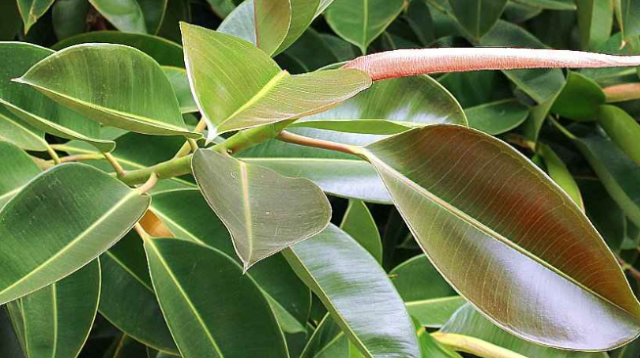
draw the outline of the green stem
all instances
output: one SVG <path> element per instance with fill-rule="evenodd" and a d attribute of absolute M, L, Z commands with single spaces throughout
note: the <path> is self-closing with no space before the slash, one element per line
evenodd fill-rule
<path fill-rule="evenodd" d="M 61 160 L 60 158 L 52 147 L 47 143 L 46 145 L 47 151 L 49 154 L 55 165 L 56 164 L 61 164 Z"/>

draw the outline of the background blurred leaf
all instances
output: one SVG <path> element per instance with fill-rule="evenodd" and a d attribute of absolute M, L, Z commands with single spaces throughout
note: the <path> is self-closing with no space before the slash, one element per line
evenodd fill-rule
<path fill-rule="evenodd" d="M 578 26 L 580 34 L 580 46 L 582 50 L 587 50 L 594 49 L 608 39 L 611 33 L 613 22 L 613 4 L 611 0 L 577 0 L 575 3 L 577 7 L 578 21 Z"/>
<path fill-rule="evenodd" d="M 44 15 L 51 6 L 55 0 L 16 0 L 17 2 L 18 8 L 24 24 L 24 29 L 25 35 L 33 25 L 37 22 L 40 17 Z"/>
<path fill-rule="evenodd" d="M 471 1 L 459 0 L 448 0 L 453 13 L 462 27 L 475 39 L 479 39 L 490 30 L 500 17 L 507 2 L 506 0 L 475 0 Z"/>
<path fill-rule="evenodd" d="M 356 200 L 350 200 L 349 205 L 341 223 L 340 228 L 357 241 L 362 246 L 380 263 L 382 262 L 382 249 L 381 238 L 377 226 L 371 213 L 364 202 Z"/>

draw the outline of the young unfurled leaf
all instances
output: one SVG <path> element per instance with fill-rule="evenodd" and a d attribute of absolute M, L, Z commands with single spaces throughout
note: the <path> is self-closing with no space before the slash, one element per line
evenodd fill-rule
<path fill-rule="evenodd" d="M 182 135 L 197 139 L 201 134 L 190 132 L 187 128 L 182 117 L 176 97 L 169 81 L 156 61 L 139 50 L 127 46 L 108 44 L 83 44 L 67 48 L 42 60 L 16 81 L 32 86 L 55 101 L 103 124 L 139 133 L 155 135 Z"/>
<path fill-rule="evenodd" d="M 270 358 L 284 358 L 288 357 L 284 336 L 279 327 L 273 312 L 266 298 L 262 295 L 259 287 L 249 275 L 243 275 L 242 267 L 227 255 L 215 249 L 179 239 L 162 238 L 158 239 L 147 239 L 144 243 L 154 288 L 165 318 L 183 358 L 217 357 L 236 358 L 243 358 L 252 356 Z M 247 344 L 246 337 L 251 337 L 251 344 Z"/>
<path fill-rule="evenodd" d="M 0 272 L 0 304 L 8 302 L 49 285 L 67 276 L 90 262 L 120 239 L 142 216 L 148 207 L 150 199 L 131 189 L 102 171 L 83 164 L 64 164 L 47 171 L 30 182 L 0 210 Z"/>
<path fill-rule="evenodd" d="M 217 135 L 227 132 L 302 117 L 323 111 L 353 96 L 371 85 L 371 79 L 361 71 L 347 70 L 338 70 L 324 71 L 292 76 L 280 69 L 276 63 L 263 52 L 249 43 L 236 37 L 183 23 L 182 28 L 188 72 L 192 92 L 209 128 L 208 140 L 210 141 Z"/>
<path fill-rule="evenodd" d="M 0 58 L 4 59 L 4 64 L 0 76 L 0 104 L 5 105 L 8 110 L 20 119 L 37 129 L 65 139 L 73 139 L 85 141 L 92 144 L 101 151 L 112 151 L 116 145 L 111 141 L 101 140 L 100 124 L 56 103 L 46 96 L 24 84 L 17 83 L 12 80 L 21 76 L 35 64 L 53 54 L 53 51 L 27 43 L 7 42 L 0 44 Z"/>
<path fill-rule="evenodd" d="M 400 212 L 417 240 L 434 265 L 461 295 L 474 304 L 481 312 L 508 332 L 539 344 L 577 350 L 607 350 L 624 344 L 636 338 L 640 332 L 640 307 L 611 251 L 575 203 L 541 171 L 508 145 L 487 135 L 461 126 L 435 125 L 409 131 L 365 147 L 362 152 L 378 170 Z M 594 325 L 585 322 L 599 322 Z"/>
<path fill-rule="evenodd" d="M 87 338 L 93 325 L 97 312 L 101 283 L 100 265 L 98 260 L 94 260 L 81 269 L 66 278 L 15 301 L 8 303 L 7 308 L 18 328 L 17 332 L 20 336 L 24 351 L 28 353 L 26 358 L 73 358 L 77 357 Z"/>
<path fill-rule="evenodd" d="M 420 351 L 413 325 L 400 297 L 383 270 L 371 255 L 352 238 L 334 225 L 329 225 L 323 232 L 310 239 L 299 243 L 284 251 L 284 255 L 298 275 L 319 297 L 343 330 L 366 358 L 385 357 L 397 357 L 416 358 L 420 357 Z M 343 265 L 346 261 L 350 265 Z"/>
<path fill-rule="evenodd" d="M 24 186 L 32 179 L 41 173 L 41 169 L 36 164 L 27 153 L 10 143 L 0 141 L 0 158 L 2 158 L 2 165 L 0 165 L 0 210 L 13 196 L 17 195 Z"/>
<path fill-rule="evenodd" d="M 326 227 L 331 217 L 331 207 L 323 191 L 309 180 L 284 177 L 271 170 L 256 165 L 248 164 L 228 156 L 209 150 L 199 150 L 193 155 L 193 172 L 199 186 L 207 202 L 231 233 L 236 252 L 243 263 L 245 270 L 257 262 L 318 233 Z"/>

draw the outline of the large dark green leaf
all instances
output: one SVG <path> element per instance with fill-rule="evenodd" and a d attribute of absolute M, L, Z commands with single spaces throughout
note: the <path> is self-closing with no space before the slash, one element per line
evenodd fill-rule
<path fill-rule="evenodd" d="M 84 0 L 57 0 L 52 9 L 52 21 L 55 34 L 58 39 L 62 40 L 83 33 L 87 28 L 87 24 L 86 17 L 90 9 L 90 5 L 88 1 Z"/>
<path fill-rule="evenodd" d="M 191 88 L 199 108 L 207 122 L 209 131 L 208 139 L 212 140 L 216 135 L 229 131 L 243 129 L 300 117 L 323 111 L 353 96 L 371 85 L 371 79 L 364 72 L 349 70 L 324 71 L 292 76 L 281 70 L 276 63 L 263 52 L 249 43 L 229 35 L 186 24 L 182 25 L 185 55 Z"/>
<path fill-rule="evenodd" d="M 352 237 L 362 246 L 380 263 L 382 262 L 382 246 L 380 234 L 377 227 L 374 218 L 364 202 L 357 200 L 350 200 L 349 205 L 341 223 L 340 228 Z"/>
<path fill-rule="evenodd" d="M 470 127 L 480 130 L 488 134 L 493 135 L 501 134 L 515 128 L 524 122 L 529 114 L 528 108 L 517 101 L 513 99 L 507 99 L 476 106 L 465 109 L 465 113 L 468 119 Z"/>
<path fill-rule="evenodd" d="M 156 61 L 142 52 L 127 46 L 108 44 L 82 44 L 65 49 L 39 62 L 18 80 L 35 88 L 56 101 L 103 124 L 145 134 L 158 135 L 184 135 L 189 137 L 198 138 L 200 134 L 189 132 L 183 120 L 176 97 L 169 81 Z"/>
<path fill-rule="evenodd" d="M 500 17 L 507 2 L 506 0 L 448 0 L 450 6 L 454 15 L 462 27 L 475 39 L 479 39 L 491 29 Z"/>
<path fill-rule="evenodd" d="M 0 141 L 0 153 L 3 163 L 0 167 L 0 209 L 28 183 L 33 178 L 40 174 L 41 170 L 26 152 L 8 142 Z"/>
<path fill-rule="evenodd" d="M 287 178 L 271 170 L 255 165 L 245 163 L 226 155 L 209 150 L 199 150 L 193 155 L 193 172 L 206 200 L 231 233 L 235 249 L 246 270 L 255 263 L 280 251 L 323 230 L 329 222 L 331 215 L 331 208 L 327 199 L 323 192 L 309 180 L 296 178 Z"/>
<path fill-rule="evenodd" d="M 411 231 L 435 266 L 457 291 L 502 328 L 518 336 L 544 345 L 581 350 L 605 350 L 622 345 L 637 337 L 640 332 L 640 307 L 612 253 L 577 205 L 543 173 L 522 155 L 501 141 L 477 131 L 454 125 L 433 125 L 400 134 L 364 148 L 362 153 L 374 164 Z"/>
<path fill-rule="evenodd" d="M 81 140 L 89 142 L 102 151 L 111 151 L 114 147 L 114 142 L 101 139 L 100 125 L 88 119 L 69 109 L 62 107 L 44 95 L 26 85 L 11 81 L 21 76 L 34 65 L 54 52 L 48 49 L 25 43 L 9 42 L 0 44 L 0 58 L 5 59 L 5 65 L 0 68 L 0 103 L 5 105 L 11 112 L 25 122 L 39 130 L 64 138 Z"/>
<path fill-rule="evenodd" d="M 467 304 L 458 310 L 447 324 L 442 328 L 442 332 L 457 334 L 474 337 L 507 349 L 527 357 L 562 358 L 607 358 L 606 353 L 594 353 L 574 352 L 545 347 L 530 343 L 520 339 L 502 330 L 493 324 L 476 311 L 472 306 Z"/>
<path fill-rule="evenodd" d="M 52 169 L 33 180 L 0 210 L 0 272 L 0 303 L 8 302 L 49 285 L 69 275 L 100 255 L 121 238 L 142 216 L 149 204 L 150 199 L 95 168 L 81 164 L 63 164 Z"/>
<path fill-rule="evenodd" d="M 86 43 L 108 43 L 125 45 L 136 48 L 150 56 L 157 61 L 160 65 L 166 66 L 185 67 L 182 46 L 160 37 L 140 34 L 133 34 L 114 31 L 97 31 L 95 32 L 89 32 L 72 37 L 59 42 L 52 47 L 55 50 L 60 50 L 75 45 Z"/>
<path fill-rule="evenodd" d="M 217 357 L 242 358 L 251 356 L 284 358 L 288 356 L 283 334 L 279 327 L 274 314 L 267 300 L 262 295 L 259 287 L 251 277 L 243 274 L 242 267 L 222 252 L 209 247 L 178 239 L 146 239 L 145 245 L 153 283 L 163 312 L 182 357 L 187 358 Z"/>
<path fill-rule="evenodd" d="M 589 0 L 578 0 L 574 3 L 577 7 L 577 19 L 580 36 L 580 45 L 582 50 L 587 50 L 594 49 L 608 39 L 611 33 L 613 21 L 613 9 L 611 1 Z"/>
<path fill-rule="evenodd" d="M 618 107 L 608 105 L 599 107 L 597 115 L 598 122 L 602 127 L 614 143 L 630 158 L 640 165 L 640 149 L 638 146 L 638 140 L 640 137 L 640 126 L 633 117 Z"/>
<path fill-rule="evenodd" d="M 390 272 L 390 276 L 394 285 L 404 301 L 410 315 L 418 320 L 423 326 L 435 328 L 440 327 L 445 324 L 457 309 L 467 302 L 461 297 L 456 295 L 456 293 L 424 255 L 419 255 L 399 265 Z"/>
<path fill-rule="evenodd" d="M 346 233 L 331 224 L 321 233 L 312 238 L 297 244 L 284 252 L 285 256 L 300 278 L 316 293 L 351 340 L 367 358 L 380 357 L 420 357 L 419 347 L 413 325 L 400 297 L 383 270 L 371 255 Z"/>
<path fill-rule="evenodd" d="M 40 17 L 44 15 L 51 6 L 55 0 L 17 0 L 18 9 L 23 20 L 25 33 L 27 33 L 32 26 L 37 22 Z"/>
<path fill-rule="evenodd" d="M 401 0 L 335 0 L 327 10 L 325 16 L 328 23 L 331 27 L 339 36 L 360 48 L 363 54 L 367 52 L 367 47 L 379 36 L 380 36 L 391 23 L 400 13 L 404 7 L 404 2 Z"/>
<path fill-rule="evenodd" d="M 100 265 L 98 260 L 94 260 L 83 268 L 56 283 L 41 289 L 18 300 L 11 302 L 7 306 L 12 315 L 14 322 L 18 323 L 18 333 L 26 354 L 26 358 L 73 358 L 77 357 L 87 338 L 94 322 L 100 297 Z"/>
<path fill-rule="evenodd" d="M 177 349 L 163 317 L 153 289 L 145 254 L 142 240 L 133 230 L 119 242 L 101 256 L 102 272 L 102 291 L 99 311 L 106 319 L 123 332 L 146 345 L 159 350 L 177 353 Z"/>
<path fill-rule="evenodd" d="M 599 86 L 592 80 L 576 72 L 570 72 L 566 82 L 562 90 L 556 98 L 551 108 L 552 112 L 567 118 L 580 121 L 593 121 L 598 113 L 599 107 L 605 103 L 605 95 Z"/>

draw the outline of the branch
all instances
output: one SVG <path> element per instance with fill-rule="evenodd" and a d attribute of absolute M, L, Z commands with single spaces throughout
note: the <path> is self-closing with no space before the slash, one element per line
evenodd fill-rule
<path fill-rule="evenodd" d="M 524 356 L 519 354 L 477 338 L 463 335 L 437 332 L 431 334 L 432 337 L 442 344 L 460 352 L 469 353 L 479 357 L 488 358 L 527 358 Z"/>
<path fill-rule="evenodd" d="M 319 148 L 341 152 L 358 156 L 360 156 L 359 152 L 357 147 L 340 143 L 333 142 L 311 138 L 299 135 L 286 131 L 282 131 L 277 138 L 282 141 L 294 144 L 303 145 L 303 146 Z"/>
<path fill-rule="evenodd" d="M 532 49 L 500 48 L 443 48 L 439 49 L 419 49 L 390 51 L 359 57 L 347 63 L 343 68 L 348 69 L 356 69 L 366 72 L 375 80 L 413 76 L 422 74 L 487 70 L 502 70 L 544 68 L 584 68 L 625 67 L 640 66 L 640 56 L 615 56 L 602 54 L 564 50 Z"/>

